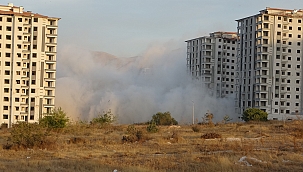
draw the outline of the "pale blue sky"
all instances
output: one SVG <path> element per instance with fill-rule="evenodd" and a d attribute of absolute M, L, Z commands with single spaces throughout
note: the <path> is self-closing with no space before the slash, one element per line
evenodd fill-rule
<path fill-rule="evenodd" d="M 25 10 L 50 16 L 58 17 L 62 18 L 59 23 L 59 37 L 58 42 L 59 50 L 66 46 L 74 46 L 88 50 L 103 51 L 118 56 L 122 56 L 126 57 L 139 55 L 152 45 L 173 42 L 176 48 L 185 46 L 184 41 L 199 36 L 203 36 L 214 31 L 236 31 L 236 19 L 255 14 L 266 7 L 284 8 L 291 9 L 299 9 L 303 8 L 303 0 L 240 0 L 15 0 L 11 2 L 18 6 L 23 6 Z M 1 4 L 7 4 L 3 0 Z"/>

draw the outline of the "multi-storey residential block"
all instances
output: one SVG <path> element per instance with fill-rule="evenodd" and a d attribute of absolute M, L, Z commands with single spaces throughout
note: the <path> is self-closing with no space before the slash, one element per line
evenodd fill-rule
<path fill-rule="evenodd" d="M 303 98 L 302 85 L 303 79 L 302 67 L 303 56 L 302 58 L 303 44 L 302 40 L 303 32 L 303 10 L 291 10 L 271 8 L 266 8 L 258 14 L 237 20 L 238 24 L 238 41 L 237 66 L 238 70 L 237 74 L 236 93 L 236 110 L 240 115 L 247 107 L 254 107 L 259 108 L 269 113 L 269 119 L 285 119 L 295 117 L 303 114 Z"/>
<path fill-rule="evenodd" d="M 209 34 L 211 35 L 188 40 L 187 41 L 187 67 L 188 71 L 194 78 L 198 79 L 209 89 L 213 96 L 220 97 L 225 97 L 229 95 L 234 93 L 235 89 L 236 62 L 237 44 L 237 32 L 215 32 Z"/>
<path fill-rule="evenodd" d="M 55 96 L 56 59 L 57 37 L 58 22 L 59 18 L 45 16 L 27 11 L 22 7 L 13 6 L 13 3 L 6 6 L 0 6 L 0 113 L 0 124 L 5 124 L 9 126 L 18 121 L 36 122 L 45 114 L 50 112 L 54 106 Z"/>

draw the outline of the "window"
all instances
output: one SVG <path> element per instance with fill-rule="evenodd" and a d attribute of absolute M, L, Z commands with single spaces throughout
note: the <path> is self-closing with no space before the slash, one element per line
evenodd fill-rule
<path fill-rule="evenodd" d="M 289 19 L 289 22 L 292 22 L 292 19 Z"/>
<path fill-rule="evenodd" d="M 279 15 L 278 20 L 281 20 L 281 17 Z"/>
<path fill-rule="evenodd" d="M 33 29 L 34 31 L 38 31 L 36 30 L 39 28 L 35 27 Z"/>
<path fill-rule="evenodd" d="M 297 65 L 297 68 L 300 69 L 300 65 Z"/>
<path fill-rule="evenodd" d="M 299 88 L 296 88 L 296 91 L 299 91 Z"/>
<path fill-rule="evenodd" d="M 31 93 L 35 93 L 35 89 L 31 89 Z"/>
<path fill-rule="evenodd" d="M 289 34 L 290 39 L 292 36 L 292 34 Z"/>
<path fill-rule="evenodd" d="M 9 93 L 9 88 L 4 88 L 4 93 Z"/>
<path fill-rule="evenodd" d="M 12 18 L 7 18 L 7 22 L 12 22 Z"/>
<path fill-rule="evenodd" d="M 3 117 L 3 119 L 8 119 L 8 115 L 6 114 L 4 114 Z"/>
<path fill-rule="evenodd" d="M 15 98 L 15 102 L 19 102 L 19 98 Z"/>
<path fill-rule="evenodd" d="M 301 35 L 298 35 L 298 38 L 301 38 Z"/>
<path fill-rule="evenodd" d="M 34 85 L 36 84 L 35 80 L 32 80 L 31 84 Z"/>
<path fill-rule="evenodd" d="M 3 110 L 8 110 L 8 106 L 3 106 Z"/>
<path fill-rule="evenodd" d="M 7 71 L 6 69 L 5 74 L 6 75 L 10 75 L 10 71 Z"/>
<path fill-rule="evenodd" d="M 6 31 L 11 31 L 11 26 L 7 26 L 6 29 Z"/>
<path fill-rule="evenodd" d="M 298 30 L 301 31 L 301 27 L 298 27 Z"/>
<path fill-rule="evenodd" d="M 300 53 L 300 50 L 297 50 L 297 53 Z"/>
<path fill-rule="evenodd" d="M 16 71 L 16 75 L 20 75 L 20 71 Z"/>
<path fill-rule="evenodd" d="M 281 28 L 281 24 L 278 24 L 278 28 Z"/>
<path fill-rule="evenodd" d="M 299 47 L 301 43 L 299 42 L 297 42 L 297 44 Z"/>
<path fill-rule="evenodd" d="M 11 54 L 10 53 L 6 53 L 5 57 L 6 55 L 6 57 L 10 57 Z"/>
<path fill-rule="evenodd" d="M 277 35 L 281 35 L 281 32 L 277 32 Z"/>
<path fill-rule="evenodd" d="M 289 30 L 292 30 L 292 26 L 289 26 Z"/>
<path fill-rule="evenodd" d="M 6 44 L 6 48 L 9 49 L 11 49 L 11 44 Z"/>
<path fill-rule="evenodd" d="M 9 101 L 9 98 L 8 97 L 4 97 L 3 101 L 4 100 L 5 101 Z"/>
<path fill-rule="evenodd" d="M 17 36 L 18 40 L 22 40 L 22 36 Z"/>
<path fill-rule="evenodd" d="M 298 23 L 301 23 L 301 19 L 298 19 Z"/>
<path fill-rule="evenodd" d="M 300 61 L 300 57 L 297 57 L 297 61 Z"/>
<path fill-rule="evenodd" d="M 37 57 L 37 53 L 33 53 L 32 55 L 35 59 Z"/>
<path fill-rule="evenodd" d="M 292 42 L 288 42 L 288 45 L 292 45 Z"/>
<path fill-rule="evenodd" d="M 291 49 L 288 49 L 288 53 L 291 53 Z"/>
<path fill-rule="evenodd" d="M 11 35 L 6 35 L 6 40 L 11 40 Z"/>
<path fill-rule="evenodd" d="M 21 22 L 22 22 L 22 18 L 18 18 L 18 21 Z"/>
<path fill-rule="evenodd" d="M 10 62 L 5 62 L 5 66 L 10 66 Z"/>
<path fill-rule="evenodd" d="M 37 49 L 37 45 L 33 45 L 33 49 Z"/>
<path fill-rule="evenodd" d="M 38 18 L 34 18 L 34 22 L 38 22 Z"/>

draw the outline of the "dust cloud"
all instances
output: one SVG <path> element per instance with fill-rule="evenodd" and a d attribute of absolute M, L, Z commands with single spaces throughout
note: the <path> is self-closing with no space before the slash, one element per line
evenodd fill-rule
<path fill-rule="evenodd" d="M 152 46 L 139 56 L 133 57 L 118 57 L 102 52 L 92 52 L 73 47 L 65 47 L 59 52 L 57 62 L 56 104 L 56 106 L 61 107 L 67 112 L 68 116 L 75 120 L 90 120 L 99 114 L 110 109 L 117 117 L 118 122 L 126 124 L 144 122 L 150 120 L 152 115 L 158 112 L 162 112 L 169 111 L 178 122 L 184 124 L 192 122 L 192 110 L 194 104 L 194 112 L 196 121 L 201 121 L 203 117 L 208 110 L 214 114 L 215 121 L 221 121 L 226 114 L 234 119 L 238 118 L 234 115 L 234 104 L 233 98 L 215 99 L 208 95 L 209 91 L 205 89 L 199 81 L 193 81 L 186 71 L 186 52 L 184 48 L 174 49 L 161 45 L 163 46 Z"/>

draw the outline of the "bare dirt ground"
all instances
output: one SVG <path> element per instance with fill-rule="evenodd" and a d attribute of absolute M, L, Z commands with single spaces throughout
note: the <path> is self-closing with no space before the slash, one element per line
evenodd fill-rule
<path fill-rule="evenodd" d="M 31 149 L 25 148 L 21 148 L 14 146 L 9 149 L 5 149 L 7 144 L 10 144 L 8 140 L 11 129 L 0 129 L 0 143 L 4 146 L 0 151 L 0 171 L 94 171 L 114 171 L 114 170 L 127 172 L 134 171 L 200 171 L 256 171 L 260 172 L 265 171 L 303 171 L 303 121 L 298 120 L 289 122 L 273 122 L 273 121 L 258 123 L 234 123 L 211 125 L 199 125 L 193 126 L 185 125 L 178 127 L 161 126 L 158 133 L 147 133 L 145 125 L 134 125 L 135 129 L 141 132 L 139 139 L 134 139 L 122 140 L 123 136 L 128 138 L 132 138 L 131 134 L 127 131 L 128 125 L 100 127 L 91 126 L 87 124 L 73 124 L 64 129 L 54 132 L 49 136 L 50 142 L 42 148 L 35 147 Z"/>

